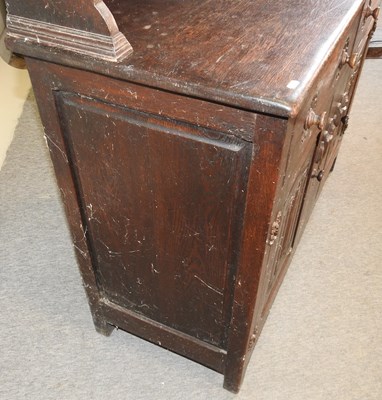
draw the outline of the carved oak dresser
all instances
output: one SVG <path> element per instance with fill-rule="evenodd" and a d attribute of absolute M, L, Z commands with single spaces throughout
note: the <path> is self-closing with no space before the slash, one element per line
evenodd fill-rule
<path fill-rule="evenodd" d="M 107 336 L 115 326 L 180 354 L 224 374 L 224 388 L 237 393 L 253 349 L 319 193 L 333 169 L 347 124 L 349 111 L 369 41 L 376 24 L 379 8 L 379 0 L 143 0 L 8 0 L 7 46 L 26 58 L 71 231 L 78 260 L 96 329 Z"/>

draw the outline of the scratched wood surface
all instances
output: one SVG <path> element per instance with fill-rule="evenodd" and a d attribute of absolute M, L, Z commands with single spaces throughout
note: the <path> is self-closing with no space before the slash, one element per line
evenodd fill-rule
<path fill-rule="evenodd" d="M 33 52 L 35 47 L 43 49 L 49 54 L 56 55 L 64 53 L 95 59 L 99 59 L 109 62 L 117 62 L 127 57 L 132 51 L 131 45 L 119 31 L 113 15 L 102 0 L 82 0 L 78 1 L 48 0 L 31 0 L 27 2 L 19 0 L 7 0 L 7 44 L 17 52 L 25 55 L 29 53 L 17 48 L 20 43 Z"/>
<path fill-rule="evenodd" d="M 224 310 L 229 294 L 225 292 L 232 254 L 232 248 L 238 191 L 245 190 L 245 164 L 251 154 L 251 144 L 210 131 L 172 122 L 148 114 L 106 105 L 97 101 L 87 101 L 76 95 L 65 95 L 59 100 L 62 123 L 82 199 L 97 274 L 100 286 L 110 300 L 140 314 L 220 347 L 224 346 L 226 320 Z"/>
<path fill-rule="evenodd" d="M 315 75 L 330 52 L 331 47 L 354 14 L 354 9 L 361 8 L 362 0 L 293 0 L 289 1 L 247 0 L 194 0 L 190 1 L 158 0 L 106 0 L 105 2 L 115 16 L 118 26 L 132 44 L 135 53 L 124 62 L 126 77 L 132 76 L 148 83 L 218 99 L 264 110 L 276 103 L 280 109 L 279 113 L 287 112 L 293 108 L 298 108 Z"/>
<path fill-rule="evenodd" d="M 356 13 L 363 5 L 363 0 L 327 0 L 317 1 L 291 0 L 287 2 L 280 0 L 270 2 L 266 0 L 194 0 L 190 1 L 160 0 L 104 0 L 105 5 L 109 8 L 117 23 L 119 29 L 127 38 L 134 49 L 133 53 L 121 62 L 114 64 L 80 54 L 74 55 L 66 51 L 53 51 L 38 43 L 26 43 L 20 39 L 8 42 L 14 51 L 42 59 L 102 73 L 119 78 L 165 89 L 174 92 L 186 94 L 252 110 L 284 116 L 296 116 L 321 67 L 329 58 L 337 41 Z M 79 13 L 86 14 L 91 2 L 83 1 L 75 6 Z M 33 9 L 19 0 L 9 0 L 16 11 L 26 8 Z M 89 22 L 85 22 L 84 29 L 88 29 Z M 372 8 L 379 2 L 373 0 Z"/>
<path fill-rule="evenodd" d="M 268 2 L 264 0 L 168 1 L 104 0 L 136 50 L 127 60 L 113 64 L 61 50 L 49 51 L 40 43 L 13 42 L 16 47 L 32 57 L 27 59 L 58 181 L 61 190 L 96 329 L 108 335 L 117 326 L 224 373 L 224 387 L 234 392 L 238 391 L 253 348 L 321 188 L 332 169 L 347 122 L 348 114 L 374 23 L 377 0 L 304 2 L 297 0 Z"/>
<path fill-rule="evenodd" d="M 12 15 L 20 16 L 26 18 L 63 26 L 67 26 L 85 31 L 108 35 L 118 31 L 112 16 L 108 11 L 101 0 L 78 0 L 74 1 L 62 0 L 6 0 L 8 12 Z M 98 9 L 94 6 L 97 5 Z"/>

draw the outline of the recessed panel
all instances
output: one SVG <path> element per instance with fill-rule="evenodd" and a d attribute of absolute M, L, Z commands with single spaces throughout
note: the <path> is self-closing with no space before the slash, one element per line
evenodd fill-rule
<path fill-rule="evenodd" d="M 223 346 L 226 311 L 231 297 L 227 281 L 229 273 L 235 268 L 235 245 L 240 228 L 240 217 L 248 172 L 244 165 L 251 155 L 251 145 L 239 139 L 191 125 L 120 107 L 72 94 L 58 94 L 57 99 L 71 163 L 84 213 L 88 238 L 94 258 L 93 262 L 100 289 L 109 300 L 138 313 L 215 345 Z"/>

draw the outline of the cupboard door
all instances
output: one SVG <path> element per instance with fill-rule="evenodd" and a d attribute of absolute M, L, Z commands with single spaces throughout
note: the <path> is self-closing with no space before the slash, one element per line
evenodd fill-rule
<path fill-rule="evenodd" d="M 272 292 L 277 286 L 278 280 L 283 270 L 287 267 L 290 257 L 292 254 L 302 206 L 310 168 L 310 161 L 305 167 L 295 183 L 287 197 L 286 201 L 273 222 L 268 242 L 270 248 L 268 257 L 267 268 L 267 278 L 266 299 L 272 298 Z M 269 308 L 266 302 L 263 314 Z"/>
<path fill-rule="evenodd" d="M 232 290 L 229 277 L 235 265 L 247 179 L 247 166 L 251 160 L 252 144 L 221 133 L 148 113 L 109 104 L 80 95 L 58 92 L 56 100 L 81 207 L 83 220 L 101 295 L 110 301 L 146 317 L 217 346 L 224 347 L 225 333 Z"/>

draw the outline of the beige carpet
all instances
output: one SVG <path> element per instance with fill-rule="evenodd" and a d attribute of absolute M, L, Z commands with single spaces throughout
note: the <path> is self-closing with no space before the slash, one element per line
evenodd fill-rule
<path fill-rule="evenodd" d="M 94 330 L 73 253 L 34 103 L 31 97 L 27 102 L 4 167 L 0 174 L 0 399 L 114 399 L 194 399 L 223 400 L 236 398 L 222 389 L 222 375 L 118 330 L 109 338 L 98 335 Z M 236 399 L 273 400 L 382 400 L 382 392 L 382 60 L 369 60 L 365 68 L 351 115 L 351 122 L 334 172 L 327 183 L 284 282 L 253 356 L 241 391 Z"/>

